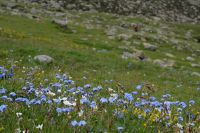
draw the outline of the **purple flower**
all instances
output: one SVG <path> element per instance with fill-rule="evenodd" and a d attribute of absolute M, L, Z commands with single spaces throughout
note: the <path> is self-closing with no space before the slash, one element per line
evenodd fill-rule
<path fill-rule="evenodd" d="M 7 100 L 8 97 L 5 95 L 1 97 L 1 99 L 6 100 Z"/>
<path fill-rule="evenodd" d="M 137 95 L 139 93 L 137 91 L 133 91 L 132 93 L 133 95 Z"/>
<path fill-rule="evenodd" d="M 108 103 L 108 100 L 105 98 L 101 98 L 100 101 L 102 103 Z"/>
<path fill-rule="evenodd" d="M 136 107 L 140 107 L 141 105 L 141 103 L 137 102 L 135 102 L 134 105 Z"/>
<path fill-rule="evenodd" d="M 125 93 L 124 98 L 128 100 L 128 101 L 132 101 L 133 99 L 133 98 L 132 94 L 128 93 Z"/>
<path fill-rule="evenodd" d="M 149 99 L 152 101 L 155 101 L 157 99 L 153 96 L 152 95 Z"/>
<path fill-rule="evenodd" d="M 87 88 L 85 89 L 90 88 L 91 88 L 91 85 L 90 84 L 86 84 L 85 86 L 84 84 L 84 88 Z"/>
<path fill-rule="evenodd" d="M 179 122 L 183 122 L 183 117 L 181 116 L 179 116 L 178 119 Z"/>
<path fill-rule="evenodd" d="M 115 103 L 113 102 L 117 99 L 114 97 L 109 97 L 109 102 L 111 103 Z"/>
<path fill-rule="evenodd" d="M 90 107 L 94 109 L 97 108 L 96 102 L 94 101 L 92 101 L 90 105 Z"/>
<path fill-rule="evenodd" d="M 56 108 L 56 112 L 58 113 L 62 113 L 62 108 Z"/>
<path fill-rule="evenodd" d="M 5 94 L 6 93 L 6 89 L 2 88 L 1 90 L 0 88 L 0 94 Z"/>
<path fill-rule="evenodd" d="M 124 127 L 117 127 L 118 132 L 121 133 L 124 129 Z"/>
<path fill-rule="evenodd" d="M 44 95 L 41 96 L 41 101 L 46 101 L 46 96 Z"/>
<path fill-rule="evenodd" d="M 195 101 L 194 100 L 190 100 L 189 103 L 190 105 L 194 105 L 195 103 Z"/>
<path fill-rule="evenodd" d="M 56 104 L 60 104 L 61 102 L 62 101 L 58 98 L 59 99 L 53 99 L 53 100 Z"/>
<path fill-rule="evenodd" d="M 136 88 L 137 90 L 141 90 L 142 89 L 142 85 L 137 85 Z"/>
<path fill-rule="evenodd" d="M 18 102 L 26 102 L 30 101 L 26 98 L 18 97 L 20 98 L 16 98 L 15 101 Z"/>
<path fill-rule="evenodd" d="M 62 77 L 58 74 L 56 74 L 56 79 L 60 80 L 59 79 Z"/>
<path fill-rule="evenodd" d="M 86 98 L 82 98 L 80 101 L 81 104 L 87 104 L 91 102 Z"/>
<path fill-rule="evenodd" d="M 12 92 L 9 94 L 11 97 L 15 97 L 16 95 L 16 93 L 14 92 Z"/>
<path fill-rule="evenodd" d="M 153 101 L 155 102 L 151 102 L 150 105 L 152 107 L 158 107 L 162 105 L 163 104 L 157 101 Z"/>
<path fill-rule="evenodd" d="M 28 104 L 29 105 L 35 104 L 36 100 L 37 99 L 33 99 L 29 101 Z"/>
<path fill-rule="evenodd" d="M 4 112 L 7 108 L 7 105 L 1 105 L 0 108 L 0 112 Z"/>
<path fill-rule="evenodd" d="M 37 100 L 34 104 L 39 105 L 41 104 L 41 100 Z"/>
<path fill-rule="evenodd" d="M 86 121 L 82 120 L 77 124 L 80 126 L 85 126 L 87 124 Z"/>
<path fill-rule="evenodd" d="M 65 80 L 64 82 L 70 85 L 75 83 L 73 82 L 75 81 L 70 80 Z"/>
<path fill-rule="evenodd" d="M 180 106 L 184 109 L 185 108 L 188 106 L 183 102 L 180 102 L 179 105 Z"/>
<path fill-rule="evenodd" d="M 74 127 L 79 125 L 79 123 L 75 120 L 73 121 L 71 121 L 71 126 L 73 126 Z"/>
<path fill-rule="evenodd" d="M 49 100 L 45 103 L 52 104 L 53 103 L 52 100 Z"/>
<path fill-rule="evenodd" d="M 67 113 L 71 112 L 72 110 L 72 108 L 62 108 L 62 112 Z"/>
<path fill-rule="evenodd" d="M 76 88 L 72 88 L 69 90 L 67 90 L 67 92 L 72 93 L 76 91 Z"/>
<path fill-rule="evenodd" d="M 63 85 L 59 83 L 55 83 L 54 85 L 53 83 L 53 87 L 59 88 Z"/>

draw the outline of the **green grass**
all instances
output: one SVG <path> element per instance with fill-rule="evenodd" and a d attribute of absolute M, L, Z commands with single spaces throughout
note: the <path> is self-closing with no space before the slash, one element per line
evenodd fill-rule
<path fill-rule="evenodd" d="M 117 47 L 123 45 L 123 42 L 115 40 L 108 39 L 103 29 L 97 29 L 88 30 L 82 25 L 77 26 L 72 22 L 78 22 L 80 23 L 86 20 L 89 16 L 98 14 L 84 13 L 86 14 L 79 14 L 80 18 L 73 19 L 69 26 L 71 30 L 76 30 L 76 33 L 65 32 L 50 22 L 48 18 L 43 19 L 39 21 L 31 20 L 23 17 L 7 15 L 0 15 L 0 30 L 0 43 L 0 65 L 7 67 L 9 67 L 17 61 L 15 71 L 15 80 L 9 81 L 0 81 L 0 86 L 4 87 L 10 90 L 20 90 L 24 83 L 17 82 L 17 78 L 25 77 L 26 74 L 22 73 L 22 66 L 29 68 L 38 66 L 40 69 L 35 75 L 39 74 L 38 78 L 33 78 L 32 80 L 35 84 L 39 84 L 44 78 L 50 78 L 58 71 L 69 73 L 80 85 L 84 83 L 81 77 L 85 76 L 88 78 L 86 82 L 91 83 L 95 85 L 102 84 L 104 80 L 114 80 L 114 82 L 111 86 L 116 89 L 116 82 L 120 82 L 129 91 L 137 84 L 145 82 L 148 82 L 154 85 L 156 91 L 152 94 L 159 97 L 164 94 L 168 93 L 172 94 L 175 99 L 179 100 L 188 101 L 193 98 L 196 102 L 198 108 L 200 104 L 199 95 L 195 90 L 199 85 L 199 77 L 193 77 L 189 75 L 194 71 L 198 72 L 200 68 L 192 68 L 188 62 L 182 59 L 191 56 L 192 52 L 187 50 L 177 51 L 176 49 L 172 49 L 172 45 L 169 43 L 164 44 L 158 41 L 156 43 L 160 46 L 157 52 L 147 51 L 140 45 L 135 47 L 142 50 L 152 59 L 161 59 L 166 57 L 164 53 L 169 52 L 175 55 L 174 59 L 177 63 L 177 68 L 161 68 L 158 66 L 148 62 L 141 62 L 131 59 L 125 60 L 121 58 L 122 50 Z M 200 29 L 199 25 L 181 24 L 173 24 L 173 28 L 171 24 L 159 22 L 158 27 L 150 24 L 152 22 L 147 22 L 141 18 L 127 18 L 121 17 L 128 22 L 144 22 L 145 26 L 152 25 L 152 30 L 164 26 L 169 26 L 171 31 L 175 32 L 177 38 L 186 43 L 191 43 L 191 49 L 200 49 L 200 44 L 192 40 L 184 40 L 184 33 L 188 30 L 192 29 L 194 31 L 192 36 L 197 37 L 200 33 Z M 21 123 L 20 123 L 22 127 L 31 128 L 31 125 L 35 125 L 40 123 L 33 123 L 28 119 L 36 117 L 29 114 L 26 115 L 28 109 L 39 113 L 38 121 L 48 121 L 48 118 L 43 118 L 44 113 L 37 108 L 32 109 L 27 107 L 23 112 L 25 117 Z M 33 57 L 39 54 L 45 54 L 55 58 L 55 63 L 48 65 L 42 65 L 33 61 Z M 102 28 L 106 25 L 120 25 L 121 21 L 113 19 L 112 15 L 100 13 L 98 19 L 102 20 Z M 47 128 L 45 132 L 58 130 L 64 128 L 63 125 L 58 125 Z M 3 122 L 4 124 L 0 126 L 15 129 L 15 127 L 9 127 L 10 125 L 14 126 L 14 122 Z M 154 39 L 146 33 L 147 41 L 154 43 Z M 94 120 L 100 128 L 103 121 Z M 53 120 L 54 125 L 63 118 L 59 116 L 58 120 Z M 104 53 L 98 53 L 97 50 L 101 50 L 103 49 L 108 51 Z M 200 63 L 200 57 L 195 57 L 197 63 Z M 131 41 L 142 41 L 133 37 Z M 62 123 L 69 123 L 69 120 L 63 120 Z M 138 131 L 143 132 L 143 129 L 138 129 Z M 9 112 L 8 114 L 4 117 L 9 117 Z M 185 66 L 182 70 L 181 66 Z M 43 70 L 45 74 L 41 74 Z M 176 87 L 179 85 L 183 85 L 180 87 Z M 71 12 L 75 14 L 77 12 Z M 13 118 L 15 121 L 17 118 Z M 132 123 L 136 124 L 137 122 Z"/>

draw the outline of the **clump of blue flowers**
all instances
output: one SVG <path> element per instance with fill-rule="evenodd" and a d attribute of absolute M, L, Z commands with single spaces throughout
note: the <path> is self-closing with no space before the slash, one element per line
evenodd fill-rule
<path fill-rule="evenodd" d="M 13 67 L 10 68 L 10 71 L 9 71 L 3 67 L 0 66 L 0 79 L 5 79 L 13 77 Z"/>

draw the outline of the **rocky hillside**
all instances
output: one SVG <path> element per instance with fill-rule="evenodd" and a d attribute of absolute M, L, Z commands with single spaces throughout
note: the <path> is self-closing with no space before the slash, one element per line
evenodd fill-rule
<path fill-rule="evenodd" d="M 45 8 L 59 10 L 68 9 L 72 10 L 93 11 L 100 11 L 112 13 L 115 13 L 123 15 L 140 15 L 148 17 L 157 17 L 168 21 L 189 22 L 196 22 L 194 23 L 200 22 L 200 0 L 27 0 L 15 0 L 18 2 L 24 2 L 28 4 L 32 3 L 33 4 L 38 4 L 38 3 Z"/>

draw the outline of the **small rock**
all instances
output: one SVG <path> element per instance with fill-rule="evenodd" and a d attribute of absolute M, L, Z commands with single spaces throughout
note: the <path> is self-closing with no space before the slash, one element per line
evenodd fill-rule
<path fill-rule="evenodd" d="M 67 28 L 68 22 L 67 18 L 62 19 L 64 20 L 57 19 L 53 19 L 52 22 L 64 28 Z"/>
<path fill-rule="evenodd" d="M 157 59 L 153 61 L 154 64 L 158 64 L 159 66 L 164 68 L 171 67 L 175 67 L 175 61 L 173 60 L 169 60 L 165 59 L 163 60 Z"/>
<path fill-rule="evenodd" d="M 135 50 L 133 53 L 127 52 L 123 52 L 122 57 L 123 59 L 127 59 L 131 58 L 141 61 L 150 61 L 145 55 L 143 51 L 139 50 Z"/>
<path fill-rule="evenodd" d="M 144 48 L 151 51 L 156 51 L 158 47 L 155 45 L 154 45 L 147 43 L 143 43 Z"/>
<path fill-rule="evenodd" d="M 196 64 L 192 63 L 191 66 L 194 67 L 200 67 L 200 64 Z"/>
<path fill-rule="evenodd" d="M 195 59 L 189 56 L 185 59 L 188 61 L 195 61 Z"/>
<path fill-rule="evenodd" d="M 130 39 L 132 36 L 125 34 L 119 34 L 117 37 L 117 39 L 121 41 L 124 40 L 126 41 Z"/>
<path fill-rule="evenodd" d="M 169 53 L 165 53 L 166 56 L 172 58 L 176 57 L 172 54 L 170 53 Z"/>
<path fill-rule="evenodd" d="M 34 60 L 37 62 L 47 64 L 51 63 L 55 60 L 53 58 L 47 55 L 38 55 L 34 57 Z"/>
<path fill-rule="evenodd" d="M 200 77 L 200 73 L 196 72 L 194 72 L 190 75 Z"/>
<path fill-rule="evenodd" d="M 17 4 L 13 2 L 9 2 L 11 3 L 7 3 L 7 7 L 13 9 L 17 7 Z"/>

